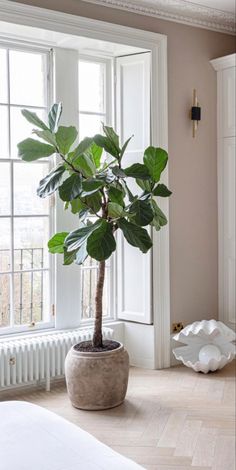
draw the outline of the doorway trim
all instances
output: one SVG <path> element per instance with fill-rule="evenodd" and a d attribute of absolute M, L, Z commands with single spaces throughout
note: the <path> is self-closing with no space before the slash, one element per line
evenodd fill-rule
<path fill-rule="evenodd" d="M 0 0 L 1 21 L 28 26 L 80 36 L 142 48 L 151 51 L 151 68 L 152 72 L 151 89 L 151 145 L 163 147 L 168 151 L 168 111 L 167 88 L 167 39 L 165 35 L 118 25 L 101 21 L 19 3 L 7 0 Z M 159 369 L 170 366 L 170 280 L 169 257 L 169 224 L 159 232 L 153 234 L 154 245 L 153 250 L 153 304 L 154 338 L 154 367 Z M 169 205 L 168 200 L 164 200 L 159 204 L 168 216 L 169 212 Z M 168 169 L 166 169 L 163 180 L 168 184 Z"/>

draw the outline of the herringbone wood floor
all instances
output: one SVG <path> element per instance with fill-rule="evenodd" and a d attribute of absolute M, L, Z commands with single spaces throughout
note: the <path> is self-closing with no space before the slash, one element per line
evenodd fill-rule
<path fill-rule="evenodd" d="M 131 368 L 129 386 L 127 398 L 124 404 L 112 410 L 96 412 L 81 411 L 74 408 L 70 405 L 66 392 L 65 385 L 61 383 L 53 386 L 52 392 L 48 393 L 41 389 L 2 392 L 0 399 L 15 399 L 26 400 L 42 406 L 64 417 L 84 429 L 115 450 L 139 463 L 149 470 L 235 470 L 235 364 L 231 363 L 221 371 L 207 375 L 199 374 L 182 366 L 160 371 L 154 371 Z"/>

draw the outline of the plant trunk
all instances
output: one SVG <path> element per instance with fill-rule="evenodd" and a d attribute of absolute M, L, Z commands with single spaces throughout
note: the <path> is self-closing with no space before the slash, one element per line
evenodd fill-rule
<path fill-rule="evenodd" d="M 101 347 L 103 346 L 102 337 L 102 325 L 103 303 L 103 292 L 105 276 L 105 261 L 101 261 L 99 264 L 98 274 L 98 278 L 97 282 L 96 291 L 95 303 L 96 307 L 95 318 L 95 322 L 93 338 L 93 346 L 96 347 Z"/>

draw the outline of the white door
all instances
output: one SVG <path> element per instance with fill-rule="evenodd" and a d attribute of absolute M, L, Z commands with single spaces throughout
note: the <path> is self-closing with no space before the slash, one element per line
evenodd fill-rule
<path fill-rule="evenodd" d="M 123 160 L 123 166 L 127 167 L 136 162 L 143 163 L 143 157 L 144 149 L 150 145 L 150 53 L 144 53 L 122 57 L 116 59 L 116 118 L 117 130 L 123 144 L 132 134 L 133 136 L 129 144 Z M 141 323 L 152 324 L 152 308 L 151 304 L 152 292 L 151 259 L 151 251 L 144 255 L 136 248 L 129 245 L 120 233 L 118 241 L 119 253 L 117 261 L 118 294 L 117 296 L 118 318 Z M 133 187 L 130 186 L 131 191 L 138 193 L 139 189 L 134 183 Z"/>

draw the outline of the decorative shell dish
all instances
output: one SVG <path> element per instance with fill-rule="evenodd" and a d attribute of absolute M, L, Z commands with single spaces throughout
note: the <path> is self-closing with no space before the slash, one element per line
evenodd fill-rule
<path fill-rule="evenodd" d="M 184 365 L 191 368 L 197 372 L 202 372 L 206 374 L 210 371 L 214 371 L 218 369 L 222 369 L 225 365 L 233 360 L 235 356 L 235 345 L 231 343 L 236 339 L 235 332 L 228 327 L 222 322 L 214 320 L 201 320 L 187 326 L 173 337 L 174 340 L 185 344 L 185 346 L 181 346 L 173 349 L 173 353 L 176 359 L 182 361 Z M 219 354 L 210 354 L 215 350 Z M 213 347 L 205 348 L 209 345 L 215 345 Z M 199 355 L 202 359 L 204 356 L 204 361 L 199 359 Z M 204 352 L 208 353 L 205 356 Z"/>

